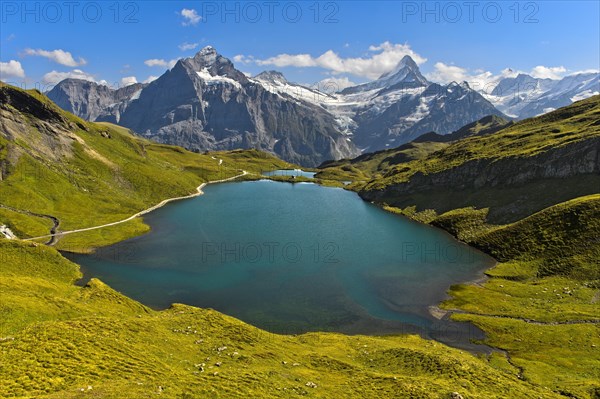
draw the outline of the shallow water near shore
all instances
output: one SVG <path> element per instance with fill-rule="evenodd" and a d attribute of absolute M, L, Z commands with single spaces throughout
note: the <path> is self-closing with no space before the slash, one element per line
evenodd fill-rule
<path fill-rule="evenodd" d="M 436 319 L 429 312 L 429 307 L 443 300 L 450 285 L 480 278 L 483 270 L 493 266 L 493 259 L 455 240 L 444 232 L 389 213 L 363 201 L 353 192 L 303 183 L 295 184 L 259 181 L 208 185 L 203 196 L 167 205 L 145 216 L 145 221 L 153 228 L 150 233 L 100 250 L 90 255 L 66 255 L 82 266 L 85 281 L 96 276 L 115 289 L 151 307 L 166 308 L 172 303 L 182 303 L 217 310 L 272 332 L 293 334 L 308 331 L 330 331 L 367 334 L 418 333 L 458 347 L 473 348 L 470 340 L 483 338 L 481 331 L 469 324 Z"/>

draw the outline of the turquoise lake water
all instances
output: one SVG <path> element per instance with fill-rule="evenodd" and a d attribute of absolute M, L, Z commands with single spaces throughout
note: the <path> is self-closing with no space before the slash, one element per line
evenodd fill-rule
<path fill-rule="evenodd" d="M 119 291 L 153 308 L 165 308 L 174 302 L 215 309 L 272 332 L 297 333 L 308 331 L 332 331 L 374 334 L 414 332 L 457 346 L 468 346 L 471 339 L 483 336 L 473 325 L 434 319 L 427 309 L 444 299 L 449 285 L 475 279 L 494 263 L 491 258 L 455 240 L 444 232 L 386 212 L 362 200 L 353 192 L 303 183 L 295 184 L 259 181 L 208 185 L 203 196 L 170 204 L 146 216 L 145 220 L 153 228 L 151 233 L 100 250 L 92 255 L 68 255 L 83 267 L 84 281 L 95 276 Z"/>

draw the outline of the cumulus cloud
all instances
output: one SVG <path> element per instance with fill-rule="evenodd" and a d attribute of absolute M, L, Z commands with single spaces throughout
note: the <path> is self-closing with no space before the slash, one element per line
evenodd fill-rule
<path fill-rule="evenodd" d="M 232 59 L 234 62 L 239 63 L 249 63 L 254 61 L 254 58 L 251 56 L 239 55 L 235 55 Z"/>
<path fill-rule="evenodd" d="M 125 77 L 121 78 L 120 83 L 121 87 L 123 87 L 131 85 L 137 83 L 137 78 L 134 76 L 127 76 L 129 77 Z"/>
<path fill-rule="evenodd" d="M 342 77 L 338 78 L 332 77 L 331 78 L 327 78 L 320 81 L 316 84 L 316 88 L 323 92 L 330 94 L 340 91 L 348 87 L 356 86 L 356 83 L 352 82 L 348 77 Z"/>
<path fill-rule="evenodd" d="M 158 79 L 159 76 L 150 75 L 147 79 L 142 82 L 145 83 L 149 83 L 157 79 Z"/>
<path fill-rule="evenodd" d="M 408 44 L 394 44 L 387 41 L 378 45 L 373 45 L 369 47 L 368 53 L 365 57 L 345 58 L 340 56 L 331 49 L 316 57 L 309 54 L 281 54 L 265 59 L 256 59 L 252 56 L 238 55 L 234 57 L 234 62 L 253 63 L 262 66 L 291 67 L 320 67 L 329 71 L 334 74 L 340 74 L 345 73 L 357 76 L 371 79 L 375 79 L 383 74 L 392 70 L 404 56 L 408 55 L 412 57 L 418 65 L 427 60 L 412 50 Z"/>
<path fill-rule="evenodd" d="M 90 81 L 94 82 L 96 81 L 93 75 L 87 73 L 79 69 L 75 69 L 68 72 L 59 72 L 54 70 L 45 74 L 43 77 L 43 81 L 45 84 L 54 85 L 67 78 L 78 79 Z"/>
<path fill-rule="evenodd" d="M 188 9 L 184 8 L 180 11 L 180 15 L 185 19 L 182 23 L 183 26 L 187 26 L 194 25 L 198 24 L 202 18 L 198 14 L 196 10 L 194 9 Z"/>
<path fill-rule="evenodd" d="M 15 60 L 11 60 L 7 62 L 0 62 L 0 79 L 15 78 L 25 78 L 25 72 L 20 62 Z"/>
<path fill-rule="evenodd" d="M 426 76 L 429 80 L 446 85 L 451 82 L 460 82 L 467 81 L 470 87 L 476 90 L 490 93 L 501 79 L 507 77 L 513 77 L 517 76 L 518 72 L 508 69 L 503 70 L 500 74 L 493 74 L 492 72 L 479 70 L 471 71 L 469 69 L 447 64 L 438 61 L 434 66 L 434 70 Z"/>
<path fill-rule="evenodd" d="M 199 46 L 199 43 L 189 43 L 185 42 L 179 45 L 178 46 L 181 51 L 184 51 L 193 50 Z"/>
<path fill-rule="evenodd" d="M 81 66 L 87 64 L 86 60 L 80 57 L 76 61 L 70 52 L 65 51 L 61 49 L 51 50 L 51 51 L 40 49 L 34 49 L 28 48 L 23 51 L 23 55 L 30 56 L 40 56 L 48 59 L 61 65 L 72 67 Z"/>
<path fill-rule="evenodd" d="M 173 59 L 168 61 L 163 59 L 151 59 L 144 61 L 145 65 L 152 67 L 159 66 L 157 67 L 172 68 L 177 63 L 178 59 Z"/>
<path fill-rule="evenodd" d="M 562 75 L 567 71 L 565 67 L 561 66 L 554 67 L 536 66 L 532 70 L 529 74 L 535 78 L 561 79 Z"/>

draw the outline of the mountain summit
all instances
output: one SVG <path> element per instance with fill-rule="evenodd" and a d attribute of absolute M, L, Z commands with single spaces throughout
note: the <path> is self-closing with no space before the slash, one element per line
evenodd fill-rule
<path fill-rule="evenodd" d="M 285 84 L 289 83 L 285 77 L 281 72 L 280 72 L 272 70 L 268 71 L 265 71 L 260 73 L 253 78 L 255 79 L 263 82 L 267 82 L 273 84 Z"/>
<path fill-rule="evenodd" d="M 401 73 L 406 70 L 407 71 L 414 72 L 420 75 L 420 72 L 417 63 L 410 56 L 406 55 L 399 62 L 394 69 L 381 75 L 378 79 L 385 79 L 394 75 Z"/>
<path fill-rule="evenodd" d="M 406 55 L 399 62 L 394 69 L 381 75 L 377 80 L 356 86 L 347 88 L 341 91 L 342 94 L 352 94 L 386 88 L 390 88 L 394 86 L 407 88 L 424 87 L 428 86 L 430 83 L 421 73 L 417 64 L 410 56 Z"/>

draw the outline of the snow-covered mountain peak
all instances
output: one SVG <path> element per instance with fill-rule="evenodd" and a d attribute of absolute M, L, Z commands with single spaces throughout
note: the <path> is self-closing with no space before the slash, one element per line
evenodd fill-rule
<path fill-rule="evenodd" d="M 482 94 L 500 110 L 511 117 L 521 119 L 536 116 L 570 104 L 575 101 L 589 97 L 600 91 L 600 73 L 586 73 L 570 75 L 559 80 L 535 78 L 529 75 L 520 73 L 516 76 L 502 79 L 490 94 Z"/>
<path fill-rule="evenodd" d="M 264 82 L 275 84 L 285 84 L 289 83 L 285 77 L 281 72 L 270 70 L 271 71 L 266 71 L 262 72 L 254 77 L 254 79 Z"/>
<path fill-rule="evenodd" d="M 419 69 L 416 63 L 409 55 L 405 55 L 397 65 L 394 69 L 381 75 L 379 79 L 384 79 L 388 77 L 392 76 L 405 69 L 409 69 L 414 71 L 418 71 Z"/>
<path fill-rule="evenodd" d="M 385 73 L 378 79 L 374 81 L 344 89 L 340 94 L 352 94 L 377 90 L 403 89 L 405 90 L 410 88 L 425 87 L 431 84 L 427 80 L 421 73 L 417 65 L 410 56 L 405 56 L 392 71 Z"/>
<path fill-rule="evenodd" d="M 192 59 L 201 66 L 205 67 L 209 67 L 217 62 L 218 58 L 222 58 L 217 52 L 215 48 L 211 46 L 206 46 L 197 53 Z"/>

